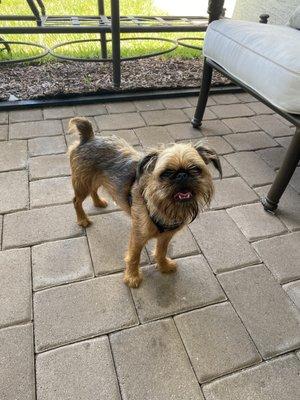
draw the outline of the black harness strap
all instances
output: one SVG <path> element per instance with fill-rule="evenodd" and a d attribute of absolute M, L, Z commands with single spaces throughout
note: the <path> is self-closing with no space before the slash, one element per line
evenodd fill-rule
<path fill-rule="evenodd" d="M 160 233 L 161 233 L 174 230 L 179 228 L 182 224 L 182 223 L 173 224 L 171 225 L 166 225 L 162 223 L 163 222 L 159 220 L 149 213 L 149 211 L 147 205 L 146 206 L 149 216 L 151 220 L 157 228 Z M 132 198 L 131 191 L 128 195 L 128 203 L 131 208 L 132 205 Z"/>

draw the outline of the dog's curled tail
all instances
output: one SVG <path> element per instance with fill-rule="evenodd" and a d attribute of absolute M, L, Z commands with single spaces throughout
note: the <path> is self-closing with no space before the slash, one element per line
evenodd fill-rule
<path fill-rule="evenodd" d="M 72 118 L 69 122 L 69 133 L 72 134 L 76 132 L 79 133 L 80 139 L 80 144 L 82 144 L 94 137 L 94 134 L 91 122 L 87 119 L 83 117 L 74 117 L 76 118 Z"/>

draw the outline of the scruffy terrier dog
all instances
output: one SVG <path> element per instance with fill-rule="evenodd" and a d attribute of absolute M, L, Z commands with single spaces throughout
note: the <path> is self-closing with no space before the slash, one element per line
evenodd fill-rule
<path fill-rule="evenodd" d="M 86 119 L 77 117 L 70 120 L 70 133 L 79 132 L 80 141 L 71 146 L 69 151 L 72 174 L 72 181 L 75 194 L 73 201 L 77 216 L 78 224 L 86 228 L 90 222 L 81 205 L 87 196 L 91 195 L 95 207 L 106 207 L 107 203 L 105 199 L 99 197 L 97 191 L 102 186 L 122 209 L 131 216 L 131 229 L 129 247 L 125 258 L 126 264 L 124 282 L 131 287 L 138 287 L 142 279 L 139 269 L 140 255 L 143 248 L 150 238 L 157 238 L 155 257 L 160 271 L 164 273 L 176 270 L 176 262 L 166 257 L 168 245 L 173 235 L 196 218 L 199 210 L 210 203 L 213 193 L 213 183 L 211 174 L 206 165 L 212 162 L 222 176 L 222 171 L 220 162 L 216 152 L 200 144 L 195 145 L 179 143 L 163 149 L 157 149 L 143 156 L 122 139 L 115 137 L 95 137 L 93 131 L 91 123 Z"/>

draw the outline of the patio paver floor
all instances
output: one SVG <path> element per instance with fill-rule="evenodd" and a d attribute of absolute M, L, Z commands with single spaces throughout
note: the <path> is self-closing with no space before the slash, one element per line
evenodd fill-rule
<path fill-rule="evenodd" d="M 194 111 L 197 97 L 165 100 L 142 101 L 6 112 L 0 112 L 0 274 L 2 287 L 0 293 L 0 399 L 7 400 L 198 400 L 299 400 L 300 376 L 300 175 L 298 170 L 283 197 L 277 215 L 265 214 L 258 198 L 267 192 L 294 129 L 248 94 L 211 96 L 201 130 L 194 130 L 188 122 Z M 93 208 L 89 199 L 84 205 L 94 224 L 85 230 L 76 225 L 66 148 L 73 140 L 66 135 L 67 117 L 80 114 L 90 116 L 98 135 L 115 134 L 127 139 L 138 149 L 145 149 L 162 142 L 205 139 L 220 152 L 225 178 L 220 182 L 217 172 L 213 172 L 217 192 L 210 209 L 196 219 L 187 230 L 173 240 L 169 255 L 178 260 L 178 271 L 170 276 L 163 276 L 153 267 L 153 242 L 143 251 L 142 262 L 145 279 L 139 289 L 129 289 L 122 283 L 123 257 L 129 234 L 129 220 L 109 199 L 109 207 L 103 211 Z"/>

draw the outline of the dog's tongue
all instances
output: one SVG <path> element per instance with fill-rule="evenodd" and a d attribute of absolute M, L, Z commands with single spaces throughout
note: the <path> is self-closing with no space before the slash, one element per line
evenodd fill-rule
<path fill-rule="evenodd" d="M 179 192 L 175 194 L 174 198 L 177 200 L 188 200 L 192 198 L 192 193 L 190 192 Z"/>

